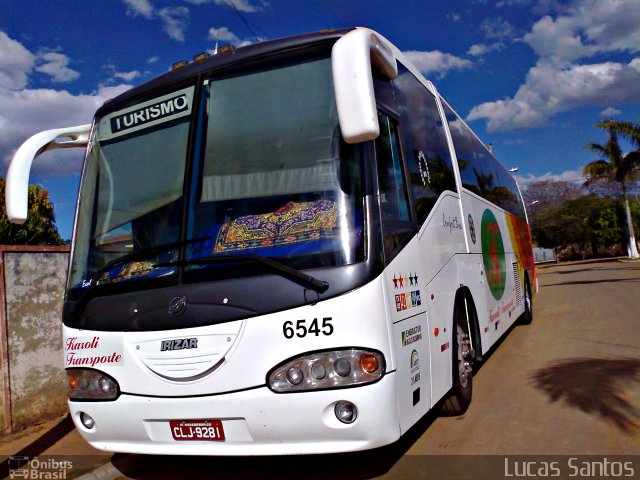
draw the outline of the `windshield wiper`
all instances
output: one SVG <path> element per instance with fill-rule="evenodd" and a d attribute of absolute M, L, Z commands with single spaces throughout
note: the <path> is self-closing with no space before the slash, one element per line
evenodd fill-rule
<path fill-rule="evenodd" d="M 259 263 L 266 266 L 283 277 L 309 288 L 319 293 L 323 293 L 329 288 L 329 284 L 281 263 L 268 258 L 257 255 L 216 256 L 214 255 L 201 258 L 157 263 L 153 267 L 173 266 L 204 265 L 222 263 L 233 263 L 252 262 Z"/>
<path fill-rule="evenodd" d="M 209 237 L 198 237 L 196 238 L 163 244 L 144 248 L 117 258 L 109 262 L 99 269 L 90 277 L 88 286 L 78 299 L 73 312 L 75 314 L 82 310 L 90 298 L 100 278 L 104 273 L 117 266 L 124 264 L 159 253 L 171 250 L 186 245 L 206 240 Z M 156 268 L 157 264 L 151 267 Z"/>

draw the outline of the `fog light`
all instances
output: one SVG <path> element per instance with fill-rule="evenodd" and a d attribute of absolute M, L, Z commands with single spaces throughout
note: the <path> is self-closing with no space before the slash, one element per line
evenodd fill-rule
<path fill-rule="evenodd" d="M 357 407 L 353 403 L 346 401 L 339 401 L 335 406 L 334 411 L 335 415 L 340 422 L 347 424 L 351 424 L 356 420 L 358 412 Z"/>
<path fill-rule="evenodd" d="M 336 373 L 342 377 L 345 377 L 349 375 L 351 371 L 351 365 L 349 361 L 345 358 L 340 358 L 335 361 L 333 366 Z"/>
<path fill-rule="evenodd" d="M 303 378 L 303 376 L 302 372 L 299 368 L 295 367 L 292 367 L 287 371 L 286 376 L 288 381 L 293 385 L 298 385 L 302 382 Z"/>
<path fill-rule="evenodd" d="M 95 422 L 93 418 L 89 415 L 84 412 L 80 412 L 80 418 L 81 422 L 85 428 L 89 429 L 93 429 L 95 425 Z"/>

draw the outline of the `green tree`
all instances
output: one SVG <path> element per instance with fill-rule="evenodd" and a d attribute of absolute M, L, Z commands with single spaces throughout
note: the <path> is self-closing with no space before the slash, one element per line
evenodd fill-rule
<path fill-rule="evenodd" d="M 633 225 L 627 194 L 627 183 L 635 178 L 640 171 L 640 151 L 636 150 L 624 155 L 619 145 L 617 132 L 613 130 L 613 122 L 608 122 L 602 127 L 608 129 L 609 139 L 606 144 L 589 143 L 586 147 L 600 155 L 600 159 L 590 162 L 584 167 L 583 172 L 588 177 L 586 185 L 605 179 L 616 182 L 620 185 L 626 213 L 629 242 L 630 256 L 635 259 L 640 257 L 637 250 Z"/>
<path fill-rule="evenodd" d="M 587 251 L 590 244 L 594 256 L 598 251 L 598 246 L 611 247 L 617 244 L 624 244 L 625 234 L 624 210 L 618 201 L 610 198 L 603 198 L 593 194 L 573 199 L 566 200 L 560 204 L 549 207 L 539 213 L 531 226 L 532 234 L 537 243 L 544 248 L 550 248 L 559 247 L 563 249 L 576 244 L 583 251 Z"/>
<path fill-rule="evenodd" d="M 610 205 L 600 209 L 594 219 L 593 232 L 594 236 L 598 243 L 607 247 L 613 246 L 617 243 L 623 243 L 624 239 L 624 222 L 619 214 L 618 208 L 614 205 Z"/>
<path fill-rule="evenodd" d="M 630 207 L 632 219 L 634 225 L 634 229 L 636 229 L 640 230 L 640 201 L 637 200 L 633 202 L 630 202 Z"/>
<path fill-rule="evenodd" d="M 50 200 L 48 191 L 40 185 L 30 185 L 28 193 L 28 216 L 26 221 L 23 225 L 13 224 L 8 219 L 4 202 L 5 196 L 5 179 L 0 177 L 0 197 L 2 205 L 0 212 L 0 244 L 9 245 L 60 245 L 64 244 L 55 225 L 55 216 L 53 204 Z"/>

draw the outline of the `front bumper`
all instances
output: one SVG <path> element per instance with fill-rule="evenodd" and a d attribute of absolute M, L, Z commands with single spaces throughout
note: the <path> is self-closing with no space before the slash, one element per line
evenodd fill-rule
<path fill-rule="evenodd" d="M 265 455 L 331 453 L 371 449 L 394 442 L 400 435 L 395 388 L 395 374 L 391 372 L 386 374 L 379 382 L 361 387 L 277 395 L 265 387 L 225 394 L 184 398 L 148 397 L 123 394 L 114 402 L 88 402 L 68 401 L 74 424 L 87 442 L 97 449 L 116 452 L 181 455 Z M 189 420 L 194 419 L 221 419 L 226 441 L 176 441 L 172 437 L 169 420 Z M 334 405 L 341 400 L 348 400 L 358 407 L 358 416 L 355 422 L 347 425 L 338 421 L 334 413 Z M 88 413 L 95 421 L 95 426 L 90 431 L 80 423 L 80 412 Z"/>

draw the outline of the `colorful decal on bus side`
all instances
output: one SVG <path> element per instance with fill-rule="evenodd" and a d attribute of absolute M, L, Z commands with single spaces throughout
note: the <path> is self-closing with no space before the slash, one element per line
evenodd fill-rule
<path fill-rule="evenodd" d="M 481 227 L 481 239 L 483 262 L 489 287 L 493 296 L 496 300 L 500 300 L 504 294 L 506 281 L 506 263 L 504 245 L 499 225 L 495 216 L 489 209 L 485 209 L 482 216 Z"/>
<path fill-rule="evenodd" d="M 528 225 L 525 220 L 512 215 L 507 214 L 506 217 L 509 234 L 513 248 L 516 253 L 516 257 L 520 274 L 524 268 L 530 272 L 532 285 L 535 285 L 535 272 L 534 263 L 530 233 Z"/>
<path fill-rule="evenodd" d="M 421 377 L 420 373 L 419 362 L 419 355 L 417 350 L 413 349 L 411 353 L 410 359 L 410 363 L 411 383 L 412 386 L 419 382 Z"/>
<path fill-rule="evenodd" d="M 396 311 L 398 312 L 410 309 L 421 305 L 421 295 L 420 290 L 414 290 L 412 289 L 418 286 L 418 278 L 417 273 L 410 272 L 410 275 L 402 274 L 394 274 L 392 279 L 394 287 L 394 290 L 402 290 L 411 288 L 411 290 L 404 293 L 395 294 Z"/>

